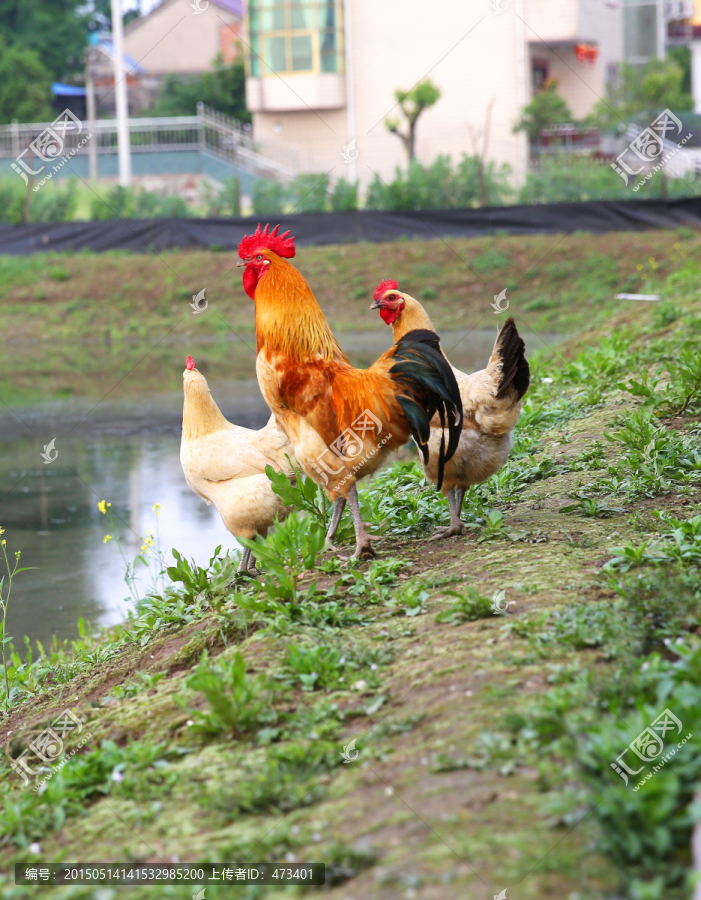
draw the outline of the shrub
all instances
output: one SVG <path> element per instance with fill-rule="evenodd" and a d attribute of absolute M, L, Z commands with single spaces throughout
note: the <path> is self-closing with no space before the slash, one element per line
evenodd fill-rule
<path fill-rule="evenodd" d="M 294 213 L 325 212 L 328 207 L 328 175 L 323 173 L 314 173 L 310 174 L 300 174 L 288 185 Z"/>
<path fill-rule="evenodd" d="M 281 214 L 284 208 L 287 194 L 285 187 L 281 184 L 277 182 L 260 179 L 254 182 L 252 190 L 252 199 L 253 211 L 255 215 L 271 215 Z"/>
<path fill-rule="evenodd" d="M 330 200 L 331 210 L 344 212 L 349 211 L 356 211 L 358 208 L 358 186 L 357 182 L 351 183 L 341 178 L 334 185 Z"/>

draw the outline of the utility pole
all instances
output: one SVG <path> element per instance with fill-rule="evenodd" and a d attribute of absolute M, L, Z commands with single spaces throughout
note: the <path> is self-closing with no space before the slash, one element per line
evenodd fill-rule
<path fill-rule="evenodd" d="M 123 59 L 123 27 L 121 9 L 121 0 L 111 0 L 112 30 L 114 76 L 115 86 L 119 168 L 119 184 L 125 187 L 129 187 L 131 183 L 130 137 L 129 132 L 127 87 Z"/>
<path fill-rule="evenodd" d="M 90 35 L 89 44 L 86 51 L 86 100 L 88 124 L 88 128 L 91 138 L 88 144 L 89 166 L 89 177 L 91 182 L 95 183 L 98 177 L 97 153 L 96 112 L 94 74 L 95 74 L 96 54 L 95 39 L 99 41 L 99 35 Z"/>

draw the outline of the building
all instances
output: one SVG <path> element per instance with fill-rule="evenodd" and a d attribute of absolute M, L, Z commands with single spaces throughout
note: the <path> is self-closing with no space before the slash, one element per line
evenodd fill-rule
<path fill-rule="evenodd" d="M 232 62 L 240 52 L 239 33 L 243 17 L 243 0 L 164 0 L 146 15 L 135 19 L 124 28 L 124 47 L 127 54 L 137 60 L 151 79 L 157 81 L 167 74 L 194 75 L 210 70 L 216 55 L 221 54 L 226 62 Z"/>
<path fill-rule="evenodd" d="M 406 166 L 405 150 L 398 137 L 387 130 L 384 119 L 397 116 L 395 89 L 408 89 L 427 76 L 441 89 L 441 99 L 418 120 L 417 159 L 428 163 L 441 153 L 455 158 L 475 152 L 475 140 L 484 132 L 488 108 L 491 104 L 487 157 L 511 165 L 516 181 L 524 179 L 529 157 L 526 136 L 512 132 L 521 110 L 548 77 L 558 79 L 560 91 L 577 119 L 583 117 L 605 93 L 607 81 L 614 79 L 622 59 L 638 64 L 665 51 L 667 16 L 662 0 L 444 0 L 433 7 L 416 0 L 303 0 L 249 0 L 245 28 L 247 51 L 247 104 L 252 113 L 255 138 L 288 146 L 291 163 L 304 171 L 331 172 L 331 179 L 356 176 L 366 185 L 377 171 L 384 180 L 391 178 L 396 166 Z"/>

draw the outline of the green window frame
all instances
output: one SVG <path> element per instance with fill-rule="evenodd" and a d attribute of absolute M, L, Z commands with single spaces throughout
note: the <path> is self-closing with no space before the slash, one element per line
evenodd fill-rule
<path fill-rule="evenodd" d="M 247 53 L 249 74 L 254 77 L 304 73 L 341 73 L 344 69 L 343 22 L 343 9 L 342 0 L 248 0 L 248 28 L 251 48 Z"/>

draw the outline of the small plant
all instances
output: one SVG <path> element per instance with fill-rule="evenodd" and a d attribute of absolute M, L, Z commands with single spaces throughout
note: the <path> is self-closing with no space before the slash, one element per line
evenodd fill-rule
<path fill-rule="evenodd" d="M 136 675 L 136 681 L 132 681 L 122 685 L 117 685 L 113 690 L 114 696 L 121 700 L 131 698 L 144 691 L 152 688 L 166 676 L 166 672 L 156 673 L 150 673 L 137 670 L 134 674 Z"/>
<path fill-rule="evenodd" d="M 430 597 L 429 592 L 425 590 L 421 584 L 416 584 L 408 583 L 395 596 L 393 603 L 403 610 L 406 616 L 413 617 L 421 614 L 425 612 L 427 603 Z"/>
<path fill-rule="evenodd" d="M 571 513 L 591 518 L 605 518 L 625 512 L 623 508 L 611 506 L 604 500 L 598 500 L 584 497 L 576 504 L 565 506 L 560 509 L 560 513 Z"/>
<path fill-rule="evenodd" d="M 161 590 L 165 587 L 163 580 L 163 574 L 166 568 L 163 551 L 160 545 L 160 535 L 158 523 L 162 507 L 157 502 L 152 508 L 156 515 L 155 537 L 152 531 L 147 531 L 139 551 L 131 563 L 127 560 L 122 548 L 116 516 L 111 503 L 102 499 L 97 505 L 99 511 L 109 519 L 111 533 L 106 534 L 103 539 L 104 544 L 114 541 L 122 558 L 125 568 L 124 580 L 134 601 L 138 602 L 140 594 L 137 585 L 138 580 L 137 569 L 140 564 L 149 569 L 151 576 L 151 585 L 154 590 L 159 587 L 159 579 Z"/>
<path fill-rule="evenodd" d="M 603 568 L 607 572 L 615 570 L 625 573 L 631 569 L 652 563 L 666 562 L 670 557 L 660 550 L 659 545 L 654 545 L 649 540 L 636 545 L 628 540 L 623 547 L 616 547 L 611 549 L 612 557 Z"/>
<path fill-rule="evenodd" d="M 305 691 L 310 691 L 325 687 L 337 688 L 344 679 L 343 673 L 346 659 L 342 651 L 335 647 L 319 645 L 310 647 L 298 646 L 289 646 L 284 670 L 291 676 L 288 681 L 301 683 Z"/>
<path fill-rule="evenodd" d="M 241 736 L 248 734 L 259 725 L 274 722 L 277 717 L 266 701 L 269 688 L 267 681 L 259 676 L 249 676 L 246 671 L 246 661 L 238 651 L 233 657 L 211 660 L 205 649 L 197 667 L 183 682 L 186 689 L 203 693 L 210 708 L 204 711 L 189 708 L 193 721 L 192 730 L 212 734 L 226 733 Z M 181 694 L 176 701 L 187 709 L 187 705 Z"/>
<path fill-rule="evenodd" d="M 9 562 L 7 551 L 7 539 L 1 538 L 0 545 L 2 550 L 5 572 L 0 579 L 0 608 L 3 616 L 0 622 L 0 648 L 2 656 L 5 691 L 4 703 L 7 708 L 11 701 L 7 654 L 7 649 L 12 639 L 6 632 L 6 621 L 14 579 L 17 575 L 34 567 L 27 567 L 19 568 L 21 554 L 20 550 L 15 551 L 14 565 Z M 5 534 L 5 529 L 0 526 L 0 535 Z"/>
<path fill-rule="evenodd" d="M 246 764 L 233 781 L 225 780 L 205 795 L 202 801 L 203 807 L 222 813 L 229 822 L 242 814 L 257 814 L 275 812 L 279 814 L 287 813 L 294 809 L 318 802 L 324 795 L 323 777 L 343 763 L 336 745 L 321 741 L 290 743 L 272 747 L 267 751 L 262 765 Z"/>
<path fill-rule="evenodd" d="M 283 523 L 277 523 L 274 531 L 265 539 L 259 536 L 255 541 L 241 539 L 240 542 L 254 553 L 261 566 L 271 578 L 267 578 L 261 585 L 264 591 L 275 600 L 290 600 L 295 604 L 304 599 L 310 599 L 316 591 L 316 582 L 312 583 L 303 596 L 299 596 L 299 581 L 304 572 L 314 569 L 317 558 L 323 550 L 325 543 L 325 531 L 312 517 L 292 511 Z"/>
<path fill-rule="evenodd" d="M 435 622 L 454 624 L 488 618 L 494 614 L 494 601 L 485 597 L 472 585 L 467 585 L 462 593 L 454 591 L 445 591 L 446 596 L 454 598 L 448 608 L 437 614 L 435 618 Z"/>

